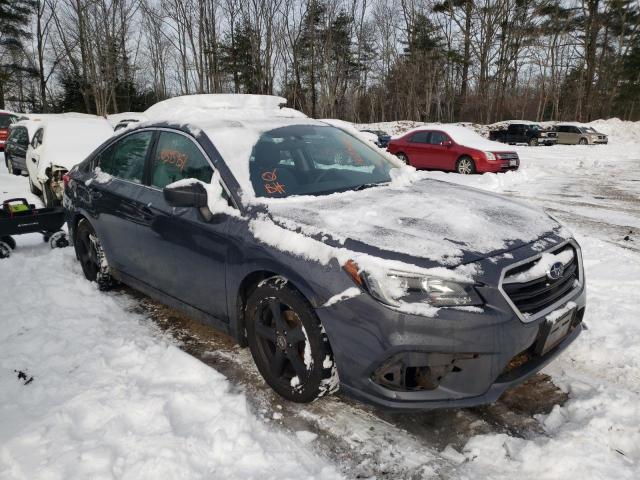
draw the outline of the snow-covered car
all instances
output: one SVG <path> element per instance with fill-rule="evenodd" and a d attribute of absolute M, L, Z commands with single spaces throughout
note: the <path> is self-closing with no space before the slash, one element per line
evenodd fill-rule
<path fill-rule="evenodd" d="M 488 140 L 469 128 L 460 125 L 442 124 L 433 124 L 419 127 L 391 140 L 388 145 L 387 150 L 409 165 L 418 168 L 452 171 L 462 174 L 469 174 L 491 172 L 503 172 L 518 169 L 520 163 L 518 154 L 512 149 L 501 143 Z"/>
<path fill-rule="evenodd" d="M 563 227 L 539 209 L 493 194 L 424 177 L 352 132 L 281 107 L 286 100 L 270 96 L 198 95 L 167 100 L 153 107 L 149 123 L 132 127 L 107 141 L 65 176 L 66 221 L 85 277 L 105 290 L 119 280 L 231 335 L 241 345 L 248 345 L 257 367 L 268 384 L 285 399 L 306 403 L 339 388 L 360 400 L 395 409 L 424 409 L 478 405 L 496 400 L 503 391 L 539 371 L 579 336 L 587 300 L 580 246 Z"/>
<path fill-rule="evenodd" d="M 608 136 L 597 131 L 592 126 L 574 123 L 560 123 L 556 125 L 558 137 L 558 144 L 574 145 L 577 144 L 581 145 L 596 144 L 608 144 Z"/>
<path fill-rule="evenodd" d="M 61 202 L 64 188 L 62 178 L 72 167 L 86 158 L 92 151 L 113 134 L 113 130 L 107 120 L 97 117 L 76 118 L 47 116 L 34 134 L 26 153 L 26 165 L 29 176 L 29 182 L 31 193 L 42 195 L 45 206 L 51 207 L 57 205 Z"/>

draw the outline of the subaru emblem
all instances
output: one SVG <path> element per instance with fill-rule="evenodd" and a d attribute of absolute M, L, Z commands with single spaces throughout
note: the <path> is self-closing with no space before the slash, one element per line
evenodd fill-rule
<path fill-rule="evenodd" d="M 556 263 L 552 264 L 547 273 L 547 277 L 552 280 L 556 280 L 560 278 L 562 275 L 564 271 L 564 266 L 562 262 L 554 262 Z"/>

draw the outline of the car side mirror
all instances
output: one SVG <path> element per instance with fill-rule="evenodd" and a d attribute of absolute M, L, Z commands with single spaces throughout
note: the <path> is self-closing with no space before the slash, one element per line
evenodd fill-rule
<path fill-rule="evenodd" d="M 450 147 L 453 146 L 453 142 L 451 140 L 447 140 L 442 142 L 442 145 L 446 147 Z"/>
<path fill-rule="evenodd" d="M 194 207 L 199 208 L 206 207 L 208 203 L 208 198 L 206 188 L 199 182 L 194 180 L 189 183 L 186 181 L 182 181 L 176 182 L 167 186 L 163 189 L 163 193 L 165 200 L 170 206 L 177 207 Z"/>

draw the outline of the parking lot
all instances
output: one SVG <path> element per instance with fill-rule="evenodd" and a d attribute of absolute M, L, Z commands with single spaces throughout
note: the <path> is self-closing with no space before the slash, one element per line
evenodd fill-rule
<path fill-rule="evenodd" d="M 519 171 L 473 176 L 424 171 L 425 176 L 497 192 L 544 208 L 571 229 L 582 246 L 588 287 L 586 330 L 561 358 L 528 382 L 504 395 L 496 404 L 479 408 L 393 415 L 336 395 L 304 406 L 284 403 L 266 386 L 253 365 L 249 351 L 233 344 L 228 338 L 124 287 L 106 295 L 84 280 L 71 249 L 51 251 L 38 235 L 18 236 L 18 250 L 0 265 L 0 303 L 13 322 L 0 333 L 0 421 L 7 426 L 0 434 L 0 478 L 5 471 L 31 478 L 44 465 L 61 479 L 78 455 L 87 460 L 85 476 L 112 476 L 126 468 L 129 473 L 180 469 L 187 478 L 200 477 L 208 468 L 205 453 L 223 444 L 228 456 L 254 448 L 256 462 L 276 459 L 282 466 L 281 474 L 333 478 L 341 474 L 349 478 L 561 478 L 567 476 L 638 478 L 640 457 L 640 326 L 637 320 L 640 272 L 640 127 L 619 133 L 615 122 L 609 123 L 610 145 L 594 146 L 515 147 L 522 161 Z M 9 176 L 0 157 L 0 198 L 30 196 L 26 177 Z M 28 386 L 17 380 L 16 371 L 34 379 Z M 228 464 L 225 474 L 238 476 L 239 466 Z M 159 462 L 152 449 L 167 452 Z M 273 447 L 274 437 L 290 448 Z M 198 422 L 201 432 L 196 435 L 190 427 Z M 137 419 L 121 412 L 139 412 Z"/>

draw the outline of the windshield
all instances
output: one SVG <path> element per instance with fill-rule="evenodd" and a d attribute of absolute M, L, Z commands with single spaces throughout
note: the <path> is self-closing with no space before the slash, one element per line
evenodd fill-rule
<path fill-rule="evenodd" d="M 8 128 L 15 121 L 16 117 L 11 115 L 0 115 L 0 128 Z"/>
<path fill-rule="evenodd" d="M 256 196 L 274 198 L 296 195 L 321 195 L 365 187 L 390 181 L 389 171 L 396 166 L 359 140 L 337 128 L 329 126 L 293 125 L 278 128 L 262 134 L 252 151 L 250 162 L 250 177 Z"/>

